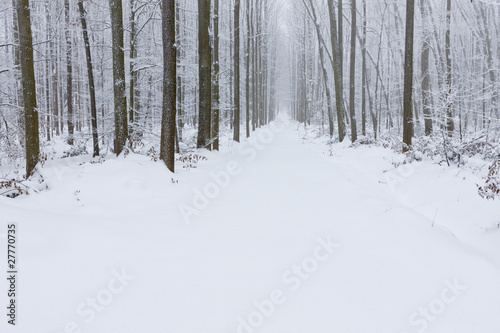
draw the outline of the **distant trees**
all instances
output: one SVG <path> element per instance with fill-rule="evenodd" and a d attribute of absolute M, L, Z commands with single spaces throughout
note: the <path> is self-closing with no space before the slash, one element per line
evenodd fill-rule
<path fill-rule="evenodd" d="M 39 126 L 36 95 L 36 86 L 34 68 L 32 34 L 31 26 L 30 5 L 29 0 L 17 0 L 16 6 L 19 31 L 19 43 L 20 61 L 22 77 L 22 86 L 24 106 L 25 136 L 26 168 L 26 178 L 30 177 L 33 173 L 38 162 L 40 150 L 39 143 Z"/>
<path fill-rule="evenodd" d="M 91 143 L 94 156 L 115 146 L 114 152 L 119 153 L 124 150 L 128 137 L 131 150 L 139 152 L 147 145 L 160 145 L 160 156 L 171 167 L 174 156 L 167 147 L 174 131 L 175 152 L 181 153 L 196 143 L 196 147 L 218 150 L 220 133 L 230 133 L 233 140 L 242 140 L 241 125 L 245 126 L 245 137 L 274 119 L 279 108 L 289 108 L 292 116 L 304 126 L 319 125 L 335 139 L 343 140 L 347 134 L 354 140 L 361 134 L 377 139 L 386 135 L 399 135 L 408 149 L 412 139 L 425 134 L 437 140 L 464 139 L 483 130 L 492 141 L 500 131 L 498 99 L 498 48 L 500 8 L 494 1 L 462 2 L 422 0 L 406 7 L 416 10 L 414 42 L 405 46 L 403 1 L 309 0 L 290 2 L 288 6 L 281 6 L 279 1 L 263 0 L 201 1 L 175 0 L 176 33 L 165 40 L 163 23 L 158 18 L 163 7 L 158 1 L 127 0 L 126 8 L 122 8 L 122 0 L 109 0 L 109 7 L 94 1 L 41 1 L 30 5 L 33 49 L 33 70 L 36 77 L 36 104 L 28 105 L 24 113 L 24 79 L 21 74 L 20 30 L 25 22 L 17 16 L 18 0 L 2 2 L 0 17 L 5 23 L 0 55 L 0 115 L 0 148 L 15 145 L 17 150 L 36 146 L 31 135 L 26 137 L 26 132 L 33 129 L 33 122 L 26 124 L 25 119 L 38 112 L 40 138 L 42 145 L 59 137 L 71 145 L 70 154 L 82 154 Z M 176 106 L 171 105 L 169 79 L 173 74 L 164 62 L 172 44 L 176 52 L 175 91 Z M 412 62 L 419 72 L 410 74 L 407 46 L 414 48 L 415 57 Z M 80 2 L 87 21 L 80 34 Z M 171 118 L 163 119 L 175 109 L 175 127 L 172 131 Z"/>

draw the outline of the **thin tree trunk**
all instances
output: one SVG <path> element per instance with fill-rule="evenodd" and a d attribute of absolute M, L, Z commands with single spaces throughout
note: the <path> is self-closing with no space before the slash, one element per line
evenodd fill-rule
<path fill-rule="evenodd" d="M 235 101 L 234 124 L 234 141 L 239 142 L 240 140 L 240 0 L 235 0 L 234 17 L 234 32 L 235 40 L 234 51 L 234 61 L 235 91 L 235 95 L 234 97 Z"/>
<path fill-rule="evenodd" d="M 431 104 L 430 77 L 429 68 L 430 44 L 428 32 L 426 32 L 424 27 L 423 46 L 422 45 L 421 63 L 421 71 L 422 81 L 421 86 L 423 99 L 422 99 L 424 119 L 425 135 L 430 136 L 432 133 L 432 127 Z M 420 6 L 422 18 L 423 26 L 426 27 L 427 18 L 428 14 L 426 7 L 424 3 L 425 0 L 420 0 Z"/>
<path fill-rule="evenodd" d="M 354 143 L 357 139 L 357 128 L 355 112 L 355 88 L 356 50 L 356 15 L 357 17 L 356 8 L 356 0 L 351 0 L 351 38 L 350 61 L 350 108 L 351 130 L 351 139 Z"/>
<path fill-rule="evenodd" d="M 362 104 L 361 108 L 362 116 L 362 135 L 366 137 L 366 98 L 367 76 L 366 49 L 367 24 L 367 7 L 366 0 L 363 0 L 363 21 L 361 46 L 362 54 Z"/>
<path fill-rule="evenodd" d="M 135 0 L 130 0 L 130 41 L 130 45 L 129 58 L 130 56 L 129 71 L 130 78 L 129 97 L 130 101 L 129 106 L 129 123 L 131 127 L 130 130 L 130 135 L 132 135 L 135 127 L 136 117 L 138 110 L 135 110 L 136 98 L 137 71 L 135 69 L 135 60 L 137 56 L 136 43 L 136 19 L 135 4 Z"/>
<path fill-rule="evenodd" d="M 246 125 L 246 137 L 248 138 L 250 135 L 250 51 L 251 39 L 250 4 L 250 0 L 247 0 L 246 16 L 247 18 L 247 43 L 245 56 L 246 66 L 246 121 L 245 119 Z"/>
<path fill-rule="evenodd" d="M 88 78 L 89 82 L 89 86 L 91 113 L 92 139 L 93 137 L 93 156 L 95 157 L 99 155 L 98 131 L 97 128 L 97 113 L 95 93 L 94 79 L 93 74 L 93 69 L 90 46 L 88 35 L 87 25 L 85 11 L 83 5 L 83 0 L 78 0 L 78 4 L 79 8 L 82 27 L 83 38 L 85 47 L 86 55 Z"/>
<path fill-rule="evenodd" d="M 446 71 L 447 99 L 447 109 L 446 113 L 447 125 L 448 136 L 452 137 L 454 129 L 454 122 L 452 116 L 452 109 L 453 105 L 452 100 L 452 71 L 451 48 L 451 0 L 447 0 L 447 6 L 446 23 L 447 27 L 445 39 L 445 43 L 446 67 Z"/>
<path fill-rule="evenodd" d="M 404 100 L 403 123 L 403 151 L 407 151 L 411 147 L 413 134 L 413 112 L 412 108 L 413 72 L 413 50 L 414 28 L 414 0 L 407 0 L 406 27 L 405 56 L 404 81 Z"/>
<path fill-rule="evenodd" d="M 308 0 L 311 8 L 311 14 L 313 21 L 313 23 L 316 29 L 321 65 L 325 87 L 327 102 L 328 115 L 329 129 L 329 134 L 331 138 L 334 132 L 333 119 L 333 109 L 330 88 L 328 82 L 328 73 L 326 69 L 326 66 L 324 53 L 324 49 L 326 46 L 324 43 L 324 39 L 322 38 L 319 24 L 317 20 L 316 12 L 314 7 L 313 0 Z M 303 0 L 306 7 L 308 9 L 307 5 L 305 4 L 305 0 Z"/>
<path fill-rule="evenodd" d="M 220 71 L 219 60 L 219 0 L 214 0 L 214 17 L 213 21 L 214 33 L 213 66 L 213 71 L 214 76 L 213 81 L 213 97 L 214 99 L 213 108 L 212 131 L 213 149 L 219 151 L 219 133 L 220 103 L 219 80 Z"/>
<path fill-rule="evenodd" d="M 73 111 L 73 102 L 72 79 L 72 44 L 71 40 L 72 38 L 70 28 L 70 9 L 69 0 L 65 0 L 64 4 L 65 6 L 65 15 L 66 27 L 65 31 L 66 45 L 66 93 L 67 115 L 68 139 L 68 144 L 73 146 L 74 142 L 74 134 Z"/>

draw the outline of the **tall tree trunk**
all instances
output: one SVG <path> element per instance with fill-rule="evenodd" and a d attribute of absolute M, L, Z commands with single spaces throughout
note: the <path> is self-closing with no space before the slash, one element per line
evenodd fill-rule
<path fill-rule="evenodd" d="M 214 31 L 213 54 L 213 72 L 214 76 L 213 81 L 213 98 L 215 99 L 213 102 L 213 108 L 212 131 L 213 149 L 219 151 L 219 133 L 220 103 L 219 80 L 219 74 L 220 70 L 219 61 L 219 0 L 214 0 L 214 16 L 213 23 Z"/>
<path fill-rule="evenodd" d="M 331 40 L 332 48 L 333 65 L 334 73 L 335 88 L 336 98 L 337 116 L 339 137 L 339 141 L 342 142 L 345 137 L 346 132 L 345 129 L 345 121 L 344 123 L 345 112 L 343 100 L 343 85 L 341 71 L 342 73 L 341 64 L 341 60 L 339 56 L 339 48 L 337 38 L 338 34 L 337 29 L 337 23 L 336 21 L 333 0 L 328 0 L 328 7 L 330 19 Z"/>
<path fill-rule="evenodd" d="M 421 78 L 422 99 L 424 119 L 424 125 L 425 135 L 430 136 L 432 133 L 432 127 L 431 104 L 430 77 L 429 68 L 430 46 L 430 37 L 428 33 L 424 27 L 423 46 L 422 45 L 421 63 Z M 420 0 L 420 6 L 422 18 L 423 26 L 426 27 L 428 13 L 426 7 L 424 3 L 427 0 Z"/>
<path fill-rule="evenodd" d="M 70 7 L 69 0 L 64 0 L 65 12 L 65 19 L 66 25 L 65 29 L 66 47 L 66 94 L 67 116 L 68 138 L 68 144 L 73 146 L 74 142 L 74 134 L 73 111 L 73 102 L 72 79 L 72 44 L 71 39 L 72 39 L 70 27 Z"/>
<path fill-rule="evenodd" d="M 245 57 L 246 65 L 246 85 L 245 89 L 246 93 L 246 137 L 248 138 L 250 135 L 250 56 L 251 34 L 250 1 L 252 0 L 247 0 L 246 14 L 247 22 L 247 41 Z"/>
<path fill-rule="evenodd" d="M 343 0 L 338 0 L 338 50 L 340 66 L 340 74 L 342 81 L 344 77 L 343 75 L 344 63 L 343 58 L 344 53 L 343 48 Z"/>
<path fill-rule="evenodd" d="M 98 140 L 97 119 L 97 111 L 95 93 L 95 89 L 93 73 L 93 67 L 91 55 L 90 42 L 89 42 L 87 26 L 85 11 L 83 5 L 83 0 L 78 0 L 78 4 L 82 26 L 83 39 L 84 41 L 86 55 L 87 69 L 88 74 L 89 86 L 91 114 L 91 121 L 93 144 L 93 156 L 95 157 L 99 155 L 99 144 Z"/>
<path fill-rule="evenodd" d="M 323 80 L 325 85 L 325 89 L 327 101 L 328 116 L 329 128 L 329 134 L 331 138 L 334 132 L 333 119 L 333 109 L 328 77 L 328 73 L 326 69 L 326 65 L 324 53 L 324 49 L 326 46 L 322 37 L 320 27 L 318 22 L 314 5 L 312 0 L 308 0 L 311 8 L 311 14 L 316 31 L 319 49 L 322 73 L 323 73 Z M 308 8 L 304 0 L 303 1 L 307 10 Z"/>
<path fill-rule="evenodd" d="M 46 137 L 47 141 L 51 140 L 52 125 L 51 122 L 52 115 L 51 114 L 51 103 L 50 96 L 51 98 L 50 88 L 51 86 L 50 81 L 52 69 L 52 60 L 50 43 L 46 43 L 45 52 L 46 61 L 45 62 L 45 101 L 46 123 Z M 46 30 L 46 40 L 51 41 L 51 24 L 49 10 L 50 3 L 46 1 L 45 6 Z"/>
<path fill-rule="evenodd" d="M 357 128 L 355 112 L 355 88 L 356 50 L 356 15 L 357 17 L 356 8 L 356 0 L 351 0 L 351 37 L 350 60 L 350 109 L 351 131 L 351 139 L 354 143 L 357 139 Z"/>
<path fill-rule="evenodd" d="M 367 77 L 366 49 L 367 23 L 367 7 L 366 0 L 363 0 L 363 20 L 361 45 L 362 55 L 362 104 L 361 108 L 362 116 L 362 135 L 366 137 L 366 99 Z"/>
<path fill-rule="evenodd" d="M 410 147 L 412 143 L 413 131 L 413 112 L 412 108 L 413 102 L 412 98 L 413 90 L 413 50 L 414 28 L 414 0 L 407 0 L 406 27 L 405 52 L 404 84 L 404 100 L 403 123 L 403 142 L 404 144 L 403 151 L 407 151 Z"/>
<path fill-rule="evenodd" d="M 136 17 L 135 0 L 130 0 L 129 7 L 130 5 L 130 46 L 129 55 L 130 59 L 129 66 L 130 83 L 129 92 L 129 123 L 131 127 L 129 130 L 132 136 L 135 127 L 134 123 L 137 121 L 135 116 L 138 110 L 135 109 L 136 99 L 137 72 L 135 68 L 135 60 L 137 56 L 136 43 Z"/>
<path fill-rule="evenodd" d="M 170 171 L 175 172 L 175 152 L 176 130 L 176 93 L 177 71 L 176 46 L 175 47 L 176 35 L 175 4 L 175 0 L 162 0 L 162 24 L 164 72 L 163 83 L 163 101 L 161 133 L 161 138 L 160 157 L 166 164 Z"/>
<path fill-rule="evenodd" d="M 234 141 L 239 142 L 240 140 L 240 0 L 235 0 L 234 17 L 234 34 L 235 38 L 234 53 L 234 65 L 235 87 L 235 101 L 234 124 Z"/>
<path fill-rule="evenodd" d="M 198 0 L 198 45 L 199 67 L 199 117 L 198 132 L 197 147 L 211 149 L 211 144 L 210 137 L 211 133 L 210 129 L 211 121 L 211 64 L 211 57 L 209 33 L 210 25 L 210 0 Z"/>
<path fill-rule="evenodd" d="M 183 120 L 184 114 L 183 110 L 184 106 L 183 84 L 183 80 L 182 76 L 183 68 L 181 64 L 181 49 L 182 49 L 180 37 L 181 33 L 181 23 L 180 8 L 178 0 L 177 0 L 176 5 L 176 38 L 175 42 L 176 48 L 177 74 L 177 102 L 178 100 L 177 109 L 177 114 L 176 118 L 177 122 L 177 129 L 176 133 L 178 140 L 182 142 L 183 130 L 184 124 Z M 180 154 L 180 147 L 179 152 Z"/>
<path fill-rule="evenodd" d="M 446 74 L 447 96 L 446 100 L 447 102 L 446 119 L 448 135 L 450 137 L 452 137 L 454 129 L 454 122 L 452 116 L 452 109 L 453 105 L 452 100 L 452 71 L 451 48 L 451 0 L 447 0 L 446 27 L 445 45 L 446 67 Z"/>
<path fill-rule="evenodd" d="M 122 0 L 109 0 L 110 5 L 112 33 L 113 72 L 114 102 L 115 134 L 115 152 L 118 156 L 122 152 L 125 147 L 128 135 L 127 107 L 125 77 L 123 23 Z"/>
<path fill-rule="evenodd" d="M 39 123 L 36 99 L 36 86 L 34 70 L 33 55 L 33 49 L 29 0 L 17 0 L 17 4 L 16 8 L 17 12 L 19 35 L 19 50 L 20 54 L 22 78 L 22 83 L 24 106 L 26 157 L 26 178 L 30 177 L 33 173 L 38 162 L 40 150 L 39 145 Z"/>

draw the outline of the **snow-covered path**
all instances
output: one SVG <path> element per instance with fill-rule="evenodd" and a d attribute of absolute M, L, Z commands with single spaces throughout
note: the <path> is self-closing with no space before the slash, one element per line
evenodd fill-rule
<path fill-rule="evenodd" d="M 33 197 L 16 200 L 0 198 L 0 208 L 5 221 L 15 221 L 19 224 L 20 270 L 18 328 L 7 332 L 152 332 L 199 333 L 243 332 L 301 333 L 324 332 L 346 333 L 459 332 L 497 333 L 500 326 L 500 270 L 488 255 L 436 225 L 425 214 L 411 207 L 400 191 L 380 182 L 380 178 L 366 171 L 379 168 L 368 164 L 374 159 L 358 160 L 334 151 L 330 157 L 319 145 L 303 144 L 289 122 L 284 127 L 260 129 L 251 142 L 232 147 L 218 154 L 208 152 L 208 161 L 200 162 L 198 168 L 172 175 L 159 163 L 151 163 L 147 157 L 132 155 L 102 163 L 54 167 L 57 178 L 50 185 L 52 190 Z"/>

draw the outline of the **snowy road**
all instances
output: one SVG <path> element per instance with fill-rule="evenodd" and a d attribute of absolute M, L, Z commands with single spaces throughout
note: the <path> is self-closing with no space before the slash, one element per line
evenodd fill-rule
<path fill-rule="evenodd" d="M 19 200 L 0 198 L 0 209 L 4 222 L 17 221 L 19 228 L 20 266 L 18 324 L 14 329 L 0 322 L 1 331 L 14 332 L 125 332 L 219 333 L 223 332 L 322 333 L 410 333 L 414 332 L 459 333 L 497 333 L 500 326 L 500 271 L 492 240 L 499 240 L 498 235 L 484 234 L 486 247 L 476 247 L 473 240 L 464 238 L 469 229 L 457 228 L 457 237 L 428 218 L 431 204 L 418 209 L 411 190 L 421 186 L 418 169 L 395 185 L 382 171 L 391 168 L 391 158 L 396 155 L 376 147 L 374 152 L 337 145 L 329 152 L 323 145 L 302 143 L 292 124 L 286 121 L 284 126 L 257 131 L 252 142 L 224 148 L 221 153 L 207 153 L 208 159 L 189 171 L 182 169 L 174 177 L 160 164 L 138 155 L 108 160 L 102 164 L 75 163 L 62 167 L 55 162 L 45 167 L 51 190 Z M 460 225 L 471 224 L 466 213 L 455 216 L 449 218 Z M 446 174 L 436 176 L 436 183 L 448 179 Z M 471 210 L 480 203 L 466 200 Z M 0 238 L 2 252 L 6 242 Z M 5 280 L 0 287 L 7 291 Z"/>

